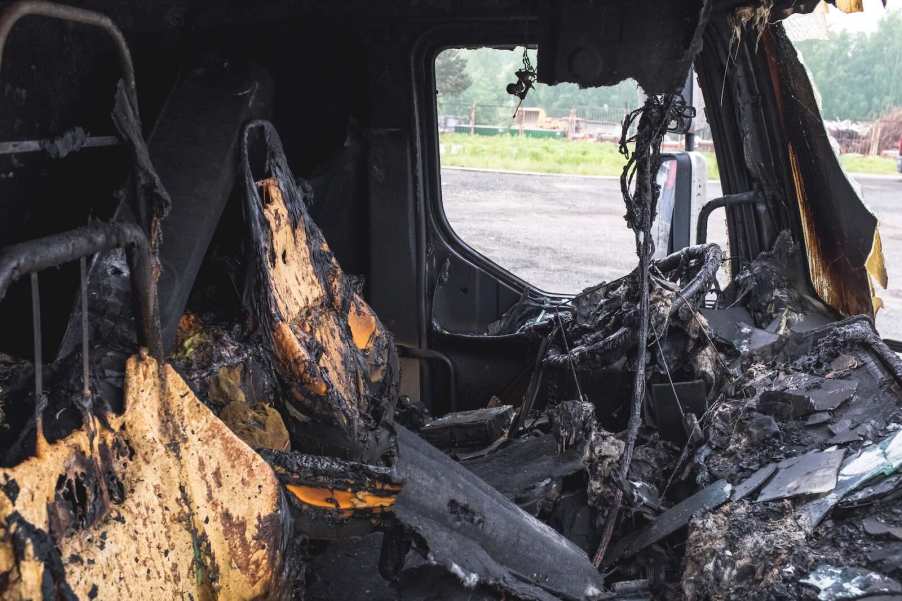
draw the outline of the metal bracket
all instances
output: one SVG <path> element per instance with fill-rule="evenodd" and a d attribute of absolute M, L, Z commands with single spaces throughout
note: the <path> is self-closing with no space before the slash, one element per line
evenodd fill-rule
<path fill-rule="evenodd" d="M 696 237 L 696 244 L 705 244 L 707 237 L 707 228 L 709 216 L 715 209 L 720 208 L 741 205 L 750 204 L 763 207 L 765 202 L 762 194 L 759 191 L 755 190 L 725 196 L 711 200 L 701 207 L 698 217 Z"/>

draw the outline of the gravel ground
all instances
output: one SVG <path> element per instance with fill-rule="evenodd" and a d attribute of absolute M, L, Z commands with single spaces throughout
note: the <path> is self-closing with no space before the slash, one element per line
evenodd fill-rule
<path fill-rule="evenodd" d="M 442 186 L 445 209 L 449 222 L 460 237 L 475 249 L 505 268 L 542 289 L 557 292 L 575 292 L 604 280 L 610 281 L 632 270 L 637 263 L 633 235 L 623 220 L 624 209 L 618 179 L 561 175 L 522 174 L 452 169 L 442 169 Z M 887 306 L 878 315 L 878 328 L 883 336 L 902 340 L 902 177 L 859 176 L 865 201 L 880 220 L 886 263 L 890 277 L 890 289 L 878 292 Z M 709 241 L 726 244 L 726 233 L 723 210 L 713 212 L 709 226 Z M 708 182 L 708 199 L 721 196 L 720 183 Z M 898 279 L 894 278 L 897 265 L 900 271 Z"/>

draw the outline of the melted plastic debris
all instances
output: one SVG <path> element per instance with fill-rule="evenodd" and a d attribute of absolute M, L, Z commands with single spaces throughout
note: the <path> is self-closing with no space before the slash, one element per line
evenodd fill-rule
<path fill-rule="evenodd" d="M 846 599 L 856 599 L 881 593 L 889 593 L 902 592 L 902 586 L 896 581 L 881 574 L 860 568 L 848 567 L 843 568 L 827 565 L 821 565 L 799 582 L 815 587 L 819 590 L 818 597 L 819 601 L 838 601 Z"/>

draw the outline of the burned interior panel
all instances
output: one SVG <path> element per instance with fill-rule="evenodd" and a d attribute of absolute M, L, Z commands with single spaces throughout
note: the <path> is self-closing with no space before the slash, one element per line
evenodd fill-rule
<path fill-rule="evenodd" d="M 367 3 L 276 2 L 261 6 L 175 1 L 158 6 L 97 0 L 89 9 L 28 0 L 0 5 L 2 199 L 0 267 L 0 467 L 0 597 L 14 599 L 358 599 L 670 600 L 902 598 L 902 361 L 874 328 L 875 284 L 887 284 L 876 220 L 858 198 L 832 154 L 807 76 L 778 20 L 815 3 L 702 0 L 695 2 L 414 2 L 374 8 Z M 647 95 L 623 116 L 621 193 L 636 269 L 572 295 L 548 294 L 490 268 L 450 234 L 440 213 L 432 63 L 441 47 L 476 43 L 537 45 L 539 68 L 516 74 L 520 100 L 535 81 L 607 86 L 632 77 Z M 663 138 L 684 133 L 694 114 L 683 87 L 693 68 L 706 95 L 725 195 L 730 249 L 701 240 L 681 248 L 655 249 Z M 723 290 L 716 277 L 723 269 L 733 277 Z"/>

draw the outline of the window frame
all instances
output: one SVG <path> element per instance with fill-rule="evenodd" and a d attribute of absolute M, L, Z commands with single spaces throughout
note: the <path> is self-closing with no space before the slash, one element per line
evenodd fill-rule
<path fill-rule="evenodd" d="M 530 291 L 550 299 L 566 299 L 574 297 L 576 293 L 547 291 L 513 273 L 466 243 L 452 227 L 445 212 L 441 184 L 441 162 L 439 142 L 435 61 L 439 54 L 447 49 L 468 48 L 509 48 L 524 47 L 535 49 L 539 43 L 537 19 L 531 18 L 513 23 L 507 21 L 462 23 L 434 28 L 420 37 L 412 55 L 414 76 L 413 83 L 419 156 L 417 160 L 423 185 L 422 190 L 426 217 L 432 224 L 431 231 L 442 238 L 449 248 L 466 260 L 495 278 L 502 284 L 522 293 Z"/>

